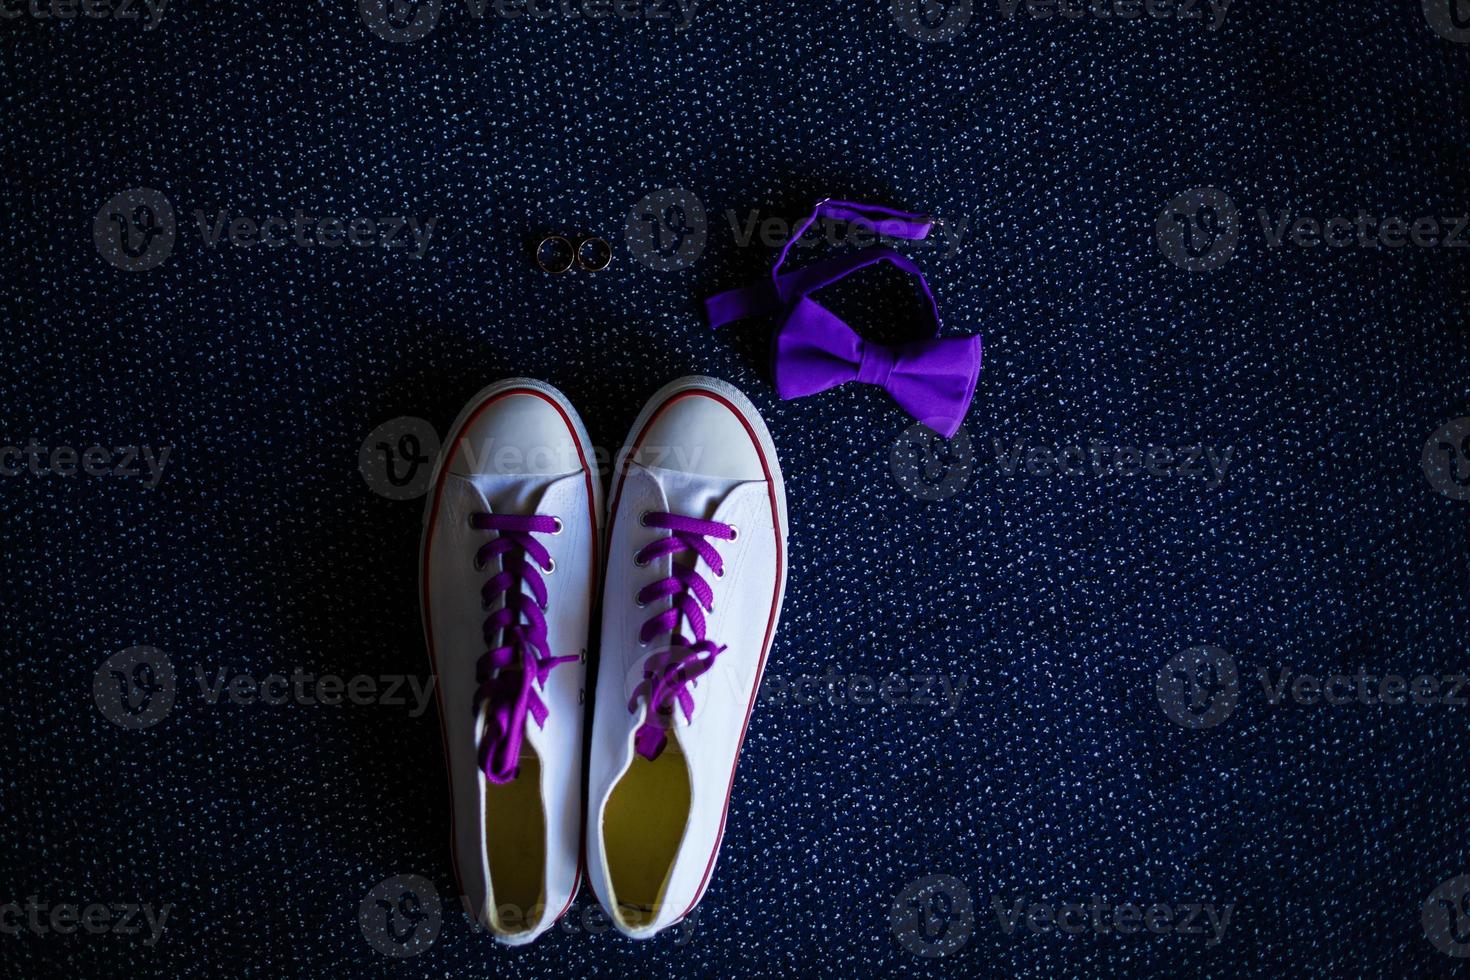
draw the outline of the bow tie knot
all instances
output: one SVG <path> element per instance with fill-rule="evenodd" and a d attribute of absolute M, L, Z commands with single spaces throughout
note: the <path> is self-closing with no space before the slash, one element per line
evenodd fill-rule
<path fill-rule="evenodd" d="M 890 377 L 898 361 L 899 356 L 897 351 L 884 345 L 865 341 L 860 343 L 860 360 L 855 381 L 887 388 L 889 385 Z"/>

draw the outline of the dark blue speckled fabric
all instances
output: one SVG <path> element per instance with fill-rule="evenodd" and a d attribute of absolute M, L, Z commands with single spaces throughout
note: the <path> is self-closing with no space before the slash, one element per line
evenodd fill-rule
<path fill-rule="evenodd" d="M 1445 239 L 1470 200 L 1470 19 L 1444 2 L 1232 3 L 1221 22 L 1099 6 L 998 3 L 823 0 L 790 4 L 704 0 L 684 26 L 671 3 L 644 0 L 638 17 L 503 17 L 448 0 L 383 16 L 374 2 L 168 3 L 159 19 L 48 18 L 50 0 L 0 0 L 0 310 L 1 731 L 0 972 L 9 977 L 1443 976 L 1463 975 L 1470 870 L 1467 693 L 1470 450 L 1458 421 L 1470 415 L 1470 250 L 1426 242 L 1373 248 L 1389 218 L 1438 220 Z M 437 712 L 378 695 L 332 706 L 313 694 L 248 705 L 210 692 L 221 676 L 247 694 L 273 674 L 379 678 L 427 673 L 415 591 L 421 502 L 363 477 L 358 451 L 375 426 L 407 416 L 443 432 L 468 397 L 510 373 L 546 379 L 572 396 L 598 445 L 615 449 L 648 394 L 693 371 L 731 379 L 761 406 L 783 456 L 792 527 L 787 607 L 741 762 L 720 867 L 693 927 L 639 945 L 608 932 L 586 887 L 566 927 L 519 951 L 473 934 L 454 891 Z M 699 300 L 762 275 L 773 255 L 750 220 L 799 217 L 824 195 L 932 212 L 956 230 L 956 246 L 915 247 L 952 331 L 983 330 L 986 364 L 960 446 L 934 452 L 878 389 L 849 386 L 794 403 L 776 401 L 765 370 L 767 322 L 707 331 Z M 530 264 L 526 238 L 541 228 L 606 235 L 617 253 L 606 273 L 547 277 Z M 874 335 L 899 336 L 912 310 L 901 278 L 878 273 L 836 297 Z M 294 244 L 295 214 L 358 223 L 370 244 L 332 248 Z M 229 222 L 275 217 L 278 248 L 231 244 Z M 399 874 L 423 877 L 417 904 L 377 906 L 374 887 Z M 1331 225 L 1341 247 L 1310 246 L 1311 225 L 1363 213 L 1368 232 Z M 427 248 L 382 246 L 396 216 L 414 217 Z M 1384 703 L 1382 678 L 1432 686 L 1436 697 Z M 113 657 L 139 645 L 159 650 L 152 676 Z"/>

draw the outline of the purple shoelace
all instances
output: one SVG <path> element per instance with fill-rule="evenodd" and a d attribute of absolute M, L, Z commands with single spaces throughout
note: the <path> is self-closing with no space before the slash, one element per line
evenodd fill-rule
<path fill-rule="evenodd" d="M 666 727 L 656 719 L 670 715 L 676 702 L 691 722 L 695 702 L 688 688 L 714 664 L 715 659 L 725 648 L 706 638 L 705 612 L 713 610 L 713 589 L 693 567 L 672 562 L 670 576 L 641 588 L 636 597 L 641 606 L 671 596 L 671 606 L 648 620 L 640 627 L 640 642 L 646 645 L 660 634 L 669 633 L 669 647 L 646 659 L 643 678 L 629 703 L 630 712 L 637 712 L 639 697 L 647 697 L 648 712 L 634 739 L 637 752 L 650 760 L 657 758 L 667 743 Z M 732 525 L 662 512 L 646 512 L 641 519 L 644 525 L 670 531 L 638 551 L 634 560 L 641 566 L 665 556 L 691 551 L 704 560 L 717 577 L 723 575 L 724 561 L 706 537 L 734 541 L 738 530 Z M 680 620 L 687 621 L 692 640 L 679 632 Z"/>
<path fill-rule="evenodd" d="M 480 749 L 480 766 L 489 782 L 505 785 L 516 778 L 528 713 L 543 728 L 549 712 L 535 688 L 544 685 L 552 667 L 579 660 L 579 655 L 551 657 L 545 614 L 549 594 L 540 573 L 553 573 L 555 566 L 546 548 L 532 535 L 559 533 L 562 521 L 552 516 L 473 513 L 469 523 L 477 530 L 497 532 L 497 536 L 476 551 L 476 567 L 483 568 L 499 555 L 501 570 L 487 580 L 480 593 L 486 610 L 503 594 L 504 602 L 484 622 L 484 639 L 490 649 L 477 660 L 474 710 L 478 712 L 482 700 L 490 705 Z M 530 594 L 520 587 L 523 582 Z"/>

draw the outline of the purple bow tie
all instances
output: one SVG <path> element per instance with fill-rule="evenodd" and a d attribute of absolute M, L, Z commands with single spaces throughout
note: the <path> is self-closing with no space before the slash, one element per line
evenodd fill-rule
<path fill-rule="evenodd" d="M 791 273 L 779 273 L 792 246 L 819 216 L 850 221 L 880 235 L 908 240 L 923 240 L 933 225 L 921 216 L 878 207 L 828 200 L 818 204 L 813 214 L 795 228 L 773 267 L 771 281 L 714 295 L 705 302 L 712 328 L 749 316 L 786 311 L 786 315 L 775 334 L 772 347 L 772 372 L 779 397 L 791 399 L 813 394 L 852 380 L 882 386 L 906 412 L 946 438 L 955 436 L 969 408 L 982 360 L 981 337 L 939 339 L 940 321 L 935 301 L 921 270 L 913 262 L 886 246 L 877 245 L 817 262 Z M 888 262 L 916 277 L 932 319 L 932 337 L 891 347 L 864 340 L 837 316 L 810 297 L 811 293 L 877 262 Z"/>

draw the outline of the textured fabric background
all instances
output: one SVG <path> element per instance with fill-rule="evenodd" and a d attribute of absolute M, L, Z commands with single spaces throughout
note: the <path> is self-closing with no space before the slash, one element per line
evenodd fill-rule
<path fill-rule="evenodd" d="M 161 480 L 21 471 L 0 481 L 4 533 L 0 902 L 171 904 L 162 936 L 35 933 L 8 914 L 0 955 L 6 976 L 1100 976 L 1458 976 L 1466 931 L 1430 935 L 1469 871 L 1466 705 L 1270 704 L 1258 673 L 1435 675 L 1466 671 L 1469 507 L 1430 434 L 1470 412 L 1469 250 L 1273 247 L 1258 215 L 1453 217 L 1470 211 L 1470 46 L 1437 34 L 1418 0 L 1289 5 L 1237 0 L 1216 31 L 1204 20 L 1008 17 L 997 3 L 948 4 L 954 36 L 926 39 L 884 0 L 700 4 L 686 30 L 669 19 L 474 18 L 454 0 L 426 37 L 389 44 L 346 2 L 170 3 L 160 21 L 50 20 L 6 0 L 0 49 L 0 301 L 5 305 L 0 444 L 171 448 Z M 376 494 L 357 467 L 359 448 L 374 426 L 407 415 L 442 430 L 477 389 L 510 373 L 546 379 L 571 395 L 598 445 L 615 450 L 644 398 L 669 378 L 694 371 L 732 379 L 760 405 L 779 445 L 790 496 L 792 564 L 784 617 L 740 766 L 720 866 L 693 930 L 638 945 L 608 932 L 585 886 L 566 928 L 514 952 L 472 933 L 454 892 L 437 712 L 396 705 L 209 704 L 194 674 L 425 675 L 414 576 L 422 504 Z M 987 360 L 962 445 L 913 478 L 904 418 L 879 390 L 852 386 L 795 403 L 776 401 L 764 367 L 768 322 L 707 331 L 699 299 L 763 274 L 773 250 L 738 240 L 750 216 L 796 218 L 826 195 L 930 212 L 967 229 L 958 248 L 916 246 L 952 331 L 983 330 Z M 209 247 L 196 222 L 229 217 L 409 215 L 437 222 L 427 250 Z M 1223 935 L 1035 933 L 1006 919 L 1014 905 L 1093 903 L 1231 907 Z M 103 717 L 92 684 L 107 658 L 138 644 L 160 649 L 178 673 L 173 710 L 154 726 L 128 731 Z M 156 189 L 176 211 L 176 242 L 156 269 L 120 271 L 94 243 L 94 218 L 116 193 Z M 1166 203 L 1196 188 L 1218 188 L 1239 208 L 1238 245 L 1214 272 L 1180 269 L 1155 229 Z M 707 245 L 688 267 L 658 272 L 633 254 L 624 219 L 659 188 L 682 188 L 704 204 Z M 443 906 L 438 936 L 401 961 L 379 952 L 357 918 L 374 885 L 404 873 L 427 878 Z M 1172 657 L 1216 646 L 1239 670 L 1234 713 L 1208 728 L 1176 724 L 1156 683 Z M 617 250 L 608 272 L 552 278 L 533 270 L 525 239 L 540 228 L 604 234 Z M 1175 451 L 1170 468 L 1049 475 L 1044 454 L 1092 444 Z M 877 273 L 839 296 L 868 330 L 899 337 L 912 310 L 901 279 Z M 953 876 L 941 903 L 909 908 L 904 889 L 932 874 Z M 1222 480 L 1179 469 L 1194 445 L 1230 458 Z M 886 699 L 840 693 L 890 676 Z"/>

